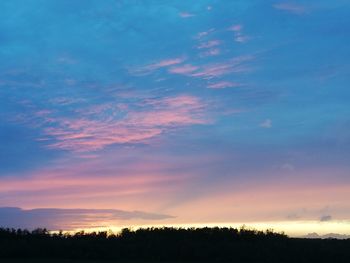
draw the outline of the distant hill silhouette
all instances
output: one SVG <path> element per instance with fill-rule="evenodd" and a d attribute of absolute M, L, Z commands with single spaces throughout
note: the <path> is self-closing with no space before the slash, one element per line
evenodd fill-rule
<path fill-rule="evenodd" d="M 303 238 L 311 238 L 328 239 L 350 239 L 350 235 L 345 235 L 334 233 L 330 233 L 322 235 L 316 234 L 318 233 L 312 232 L 314 233 L 310 233 L 302 237 Z"/>
<path fill-rule="evenodd" d="M 342 263 L 349 262 L 350 240 L 289 238 L 282 233 L 276 233 L 271 230 L 260 231 L 243 228 L 239 229 L 231 228 L 216 228 L 191 228 L 187 229 L 175 228 L 151 228 L 134 230 L 124 229 L 117 235 L 106 232 L 89 233 L 79 232 L 72 235 L 61 233 L 51 234 L 45 229 L 38 229 L 31 231 L 19 229 L 8 229 L 0 228 L 0 263 L 2 258 L 44 259 L 48 260 L 59 259 L 76 259 L 85 260 L 89 259 L 146 262 L 162 261 L 185 262 L 232 262 L 243 263 L 247 262 L 254 263 L 296 263 L 331 262 Z"/>

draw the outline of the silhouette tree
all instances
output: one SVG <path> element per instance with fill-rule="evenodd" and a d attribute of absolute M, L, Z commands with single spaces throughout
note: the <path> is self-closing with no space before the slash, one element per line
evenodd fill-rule
<path fill-rule="evenodd" d="M 171 261 L 232 262 L 242 263 L 247 262 L 277 263 L 299 262 L 316 263 L 327 262 L 349 262 L 350 239 L 346 240 L 326 239 L 328 240 L 312 239 L 290 238 L 283 233 L 277 233 L 272 230 L 260 231 L 243 227 L 239 229 L 231 228 L 190 228 L 188 229 L 163 227 L 165 228 L 148 228 L 133 230 L 126 228 L 116 235 L 110 231 L 86 233 L 82 231 L 71 234 L 60 232 L 51 234 L 46 228 L 39 228 L 32 231 L 18 229 L 0 228 L 0 258 L 8 258 L 79 259 L 84 260 L 91 259 L 106 260 L 163 261 L 167 260 Z"/>

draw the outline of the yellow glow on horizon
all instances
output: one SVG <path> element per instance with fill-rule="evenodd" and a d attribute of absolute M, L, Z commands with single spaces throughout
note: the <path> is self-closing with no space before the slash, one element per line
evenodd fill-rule
<path fill-rule="evenodd" d="M 274 222 L 255 222 L 245 223 L 239 222 L 231 223 L 227 222 L 213 223 L 194 223 L 184 224 L 186 223 L 174 224 L 169 223 L 163 224 L 132 224 L 116 226 L 94 227 L 83 229 L 85 232 L 102 231 L 111 231 L 114 233 L 118 233 L 124 228 L 130 228 L 135 230 L 140 228 L 155 227 L 165 227 L 188 228 L 194 227 L 198 228 L 205 227 L 228 227 L 239 228 L 243 226 L 263 231 L 268 229 L 272 229 L 276 232 L 283 232 L 292 237 L 298 237 L 306 235 L 309 233 L 315 233 L 322 235 L 331 233 L 342 234 L 350 235 L 350 221 L 332 221 L 328 222 L 312 221 L 276 221 Z M 64 231 L 69 233 L 73 233 L 83 230 L 81 229 L 77 229 L 70 231 Z"/>

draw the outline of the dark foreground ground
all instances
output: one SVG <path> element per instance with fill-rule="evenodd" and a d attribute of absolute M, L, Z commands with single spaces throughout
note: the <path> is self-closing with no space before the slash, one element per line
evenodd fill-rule
<path fill-rule="evenodd" d="M 285 235 L 271 231 L 259 231 L 246 229 L 220 228 L 179 229 L 171 228 L 152 228 L 133 231 L 125 228 L 118 236 L 104 232 L 86 234 L 82 232 L 73 235 L 59 234 L 49 234 L 45 229 L 40 229 L 30 232 L 25 230 L 5 229 L 0 229 L 0 263 L 39 262 L 58 262 L 62 263 L 75 262 L 88 263 L 107 262 L 131 263 L 164 262 L 170 263 L 179 262 L 199 262 L 203 263 L 210 262 L 264 263 L 320 263 L 325 262 L 350 263 L 350 240 L 320 239 L 310 239 L 290 238 Z"/>
<path fill-rule="evenodd" d="M 0 263 L 52 263 L 101 263 L 154 263 L 150 261 L 124 261 L 112 260 L 108 261 L 104 260 L 84 260 L 64 259 L 15 259 L 5 259 L 0 261 L 2 262 Z M 162 263 L 177 263 L 179 262 L 167 261 L 162 261 Z M 186 262 L 182 261 L 181 263 L 193 263 L 191 262 Z"/>
<path fill-rule="evenodd" d="M 152 263 L 152 261 L 130 261 L 110 260 L 84 260 L 64 259 L 53 259 L 47 258 L 49 259 L 1 259 L 0 263 L 52 263 L 102 263 Z M 162 263 L 178 263 L 180 262 L 166 261 L 162 261 Z M 191 262 L 186 262 L 182 261 L 181 263 L 193 263 Z"/>

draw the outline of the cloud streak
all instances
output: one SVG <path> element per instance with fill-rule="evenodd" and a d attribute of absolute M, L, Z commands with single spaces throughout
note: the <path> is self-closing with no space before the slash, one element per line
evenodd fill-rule
<path fill-rule="evenodd" d="M 234 33 L 234 38 L 235 42 L 242 43 L 243 43 L 247 42 L 250 38 L 242 33 L 243 27 L 243 25 L 239 24 L 237 24 L 232 26 L 227 30 L 235 32 Z"/>
<path fill-rule="evenodd" d="M 272 127 L 272 121 L 271 119 L 268 119 L 264 120 L 264 121 L 260 123 L 260 127 L 265 128 L 267 129 Z"/>
<path fill-rule="evenodd" d="M 306 7 L 302 5 L 294 3 L 286 2 L 282 3 L 280 3 L 273 5 L 274 8 L 279 10 L 286 11 L 290 13 L 300 15 L 306 13 Z"/>
<path fill-rule="evenodd" d="M 205 80 L 214 78 L 218 78 L 224 75 L 235 73 L 242 73 L 252 71 L 246 64 L 255 58 L 252 56 L 240 56 L 231 59 L 227 61 L 218 63 L 212 63 L 200 66 L 196 66 L 188 64 L 175 67 L 170 69 L 169 72 L 175 74 L 179 74 L 184 75 L 190 77 L 201 78 Z"/>
<path fill-rule="evenodd" d="M 161 60 L 157 62 L 152 63 L 138 68 L 129 70 L 130 73 L 137 76 L 144 76 L 150 74 L 155 71 L 162 68 L 167 68 L 167 67 L 176 65 L 181 63 L 185 61 L 185 58 L 183 57 L 175 57 L 177 58 L 172 58 Z"/>
<path fill-rule="evenodd" d="M 130 110 L 126 107 L 126 113 L 121 115 L 119 106 L 107 105 L 103 107 L 87 109 L 92 115 L 80 116 L 73 118 L 47 117 L 53 125 L 44 129 L 45 137 L 51 138 L 56 142 L 49 144 L 49 148 L 80 152 L 96 151 L 112 144 L 143 143 L 163 133 L 172 128 L 198 124 L 204 124 L 209 121 L 204 118 L 205 105 L 197 97 L 186 95 L 180 95 L 173 97 L 168 97 L 157 99 L 148 99 L 143 101 L 142 108 Z M 109 114 L 103 114 L 107 108 Z"/>
<path fill-rule="evenodd" d="M 242 86 L 242 84 L 228 81 L 221 81 L 219 82 L 213 83 L 208 85 L 207 87 L 211 89 L 223 89 L 227 88 L 238 87 Z"/>
<path fill-rule="evenodd" d="M 187 12 L 181 12 L 180 11 L 179 16 L 183 18 L 188 18 L 196 16 L 195 15 L 195 14 Z"/>
<path fill-rule="evenodd" d="M 27 210 L 16 207 L 0 207 L 0 226 L 3 226 L 15 228 L 23 228 L 32 229 L 40 227 L 41 228 L 46 228 L 50 230 L 58 230 L 62 229 L 67 230 L 82 229 L 96 227 L 106 226 L 134 219 L 149 220 L 153 221 L 174 218 L 173 216 L 143 212 L 141 211 L 128 211 L 113 209 L 70 209 L 48 208 L 27 209 Z"/>

